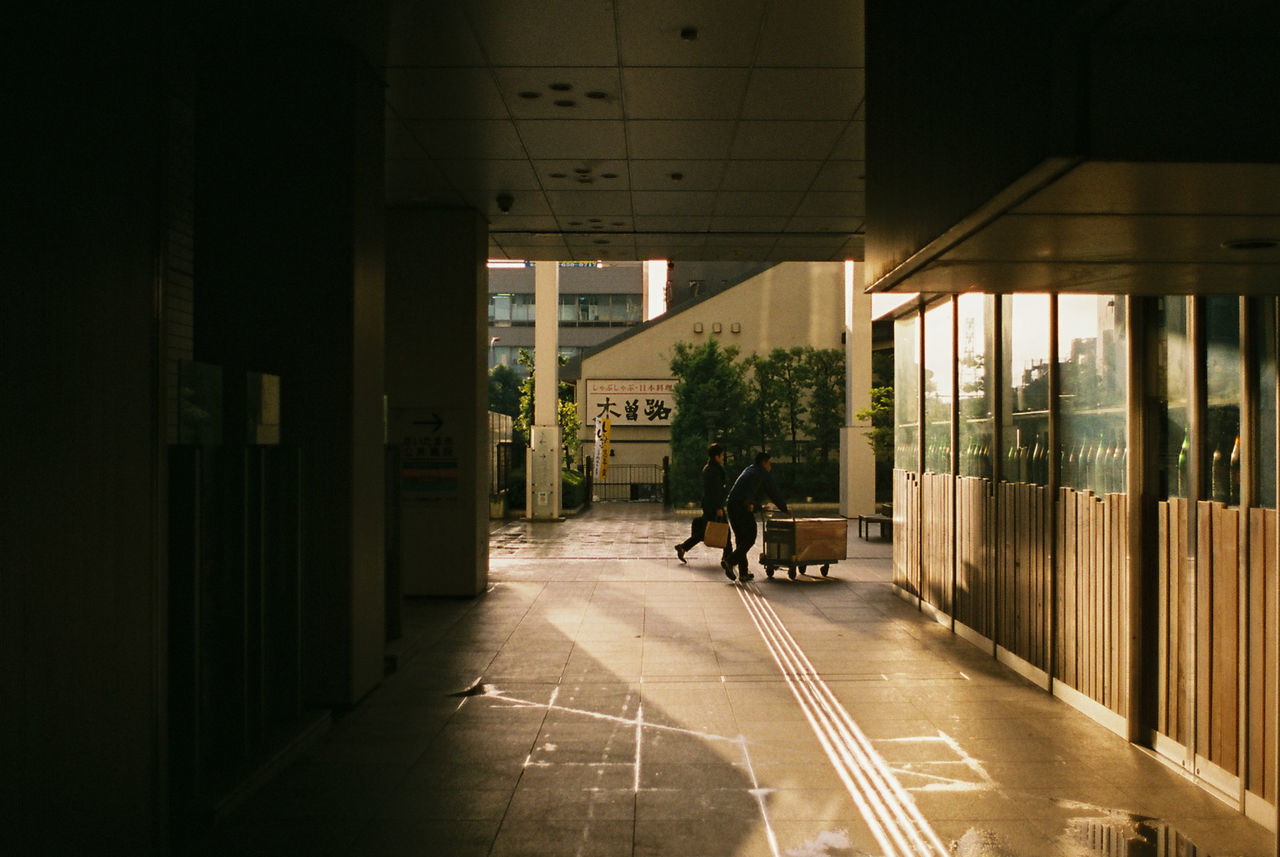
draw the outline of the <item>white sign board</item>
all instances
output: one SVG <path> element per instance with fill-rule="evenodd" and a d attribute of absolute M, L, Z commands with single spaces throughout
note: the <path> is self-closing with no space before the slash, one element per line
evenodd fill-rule
<path fill-rule="evenodd" d="M 587 379 L 585 383 L 586 389 L 586 402 L 585 423 L 597 423 L 606 418 L 616 427 L 629 426 L 652 426 L 669 427 L 675 414 L 675 379 L 619 380 Z"/>

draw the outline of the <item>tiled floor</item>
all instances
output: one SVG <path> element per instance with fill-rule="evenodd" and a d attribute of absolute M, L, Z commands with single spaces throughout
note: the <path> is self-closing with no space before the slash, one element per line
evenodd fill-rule
<path fill-rule="evenodd" d="M 508 523 L 491 538 L 490 591 L 476 599 L 409 601 L 398 671 L 291 767 L 227 820 L 203 851 L 211 855 L 573 855 L 577 857 L 902 855 L 1021 857 L 1157 854 L 1132 840 L 1138 833 L 1191 844 L 1202 855 L 1256 857 L 1274 854 L 1274 836 L 1100 726 L 1019 678 L 891 593 L 888 544 L 850 538 L 850 558 L 832 567 L 830 578 L 758 579 L 745 588 L 725 580 L 710 549 L 695 548 L 681 566 L 670 547 L 688 532 L 688 520 L 646 504 L 603 504 L 559 524 Z"/>

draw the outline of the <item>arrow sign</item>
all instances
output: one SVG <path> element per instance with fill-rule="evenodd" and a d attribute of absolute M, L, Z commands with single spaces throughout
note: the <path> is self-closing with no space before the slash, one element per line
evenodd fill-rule
<path fill-rule="evenodd" d="M 415 420 L 411 423 L 415 426 L 427 426 L 431 427 L 433 431 L 438 432 L 444 423 L 439 416 L 439 415 L 433 412 L 431 420 Z"/>

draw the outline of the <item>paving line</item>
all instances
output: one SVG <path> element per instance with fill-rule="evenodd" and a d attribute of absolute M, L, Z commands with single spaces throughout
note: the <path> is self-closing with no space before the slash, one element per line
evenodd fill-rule
<path fill-rule="evenodd" d="M 941 842 L 884 760 L 876 751 L 814 667 L 771 606 L 754 586 L 737 588 L 742 601 L 835 769 L 887 857 L 948 857 L 949 851 Z"/>

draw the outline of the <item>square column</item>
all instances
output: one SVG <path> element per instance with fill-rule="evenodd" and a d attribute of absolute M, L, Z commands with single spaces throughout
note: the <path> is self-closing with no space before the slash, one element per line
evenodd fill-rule
<path fill-rule="evenodd" d="M 433 210 L 417 207 L 397 207 L 388 210 L 386 297 L 386 384 L 391 471 L 388 475 L 398 517 L 388 549 L 399 569 L 402 594 L 418 596 L 471 596 L 482 592 L 487 584 L 488 559 L 487 342 L 488 274 L 486 264 L 488 235 L 485 220 L 474 210 Z"/>
<path fill-rule="evenodd" d="M 527 515 L 534 520 L 559 520 L 561 508 L 561 441 L 558 420 L 558 262 L 535 262 L 535 357 L 533 419 L 526 469 Z"/>
<path fill-rule="evenodd" d="M 854 413 L 870 406 L 871 370 L 871 297 L 865 293 L 864 263 L 848 261 L 845 265 L 845 321 L 844 326 L 846 382 L 845 426 L 841 429 L 840 446 L 840 512 L 847 517 L 873 513 L 875 509 L 875 462 L 873 449 L 868 441 L 869 424 L 854 419 Z"/>

